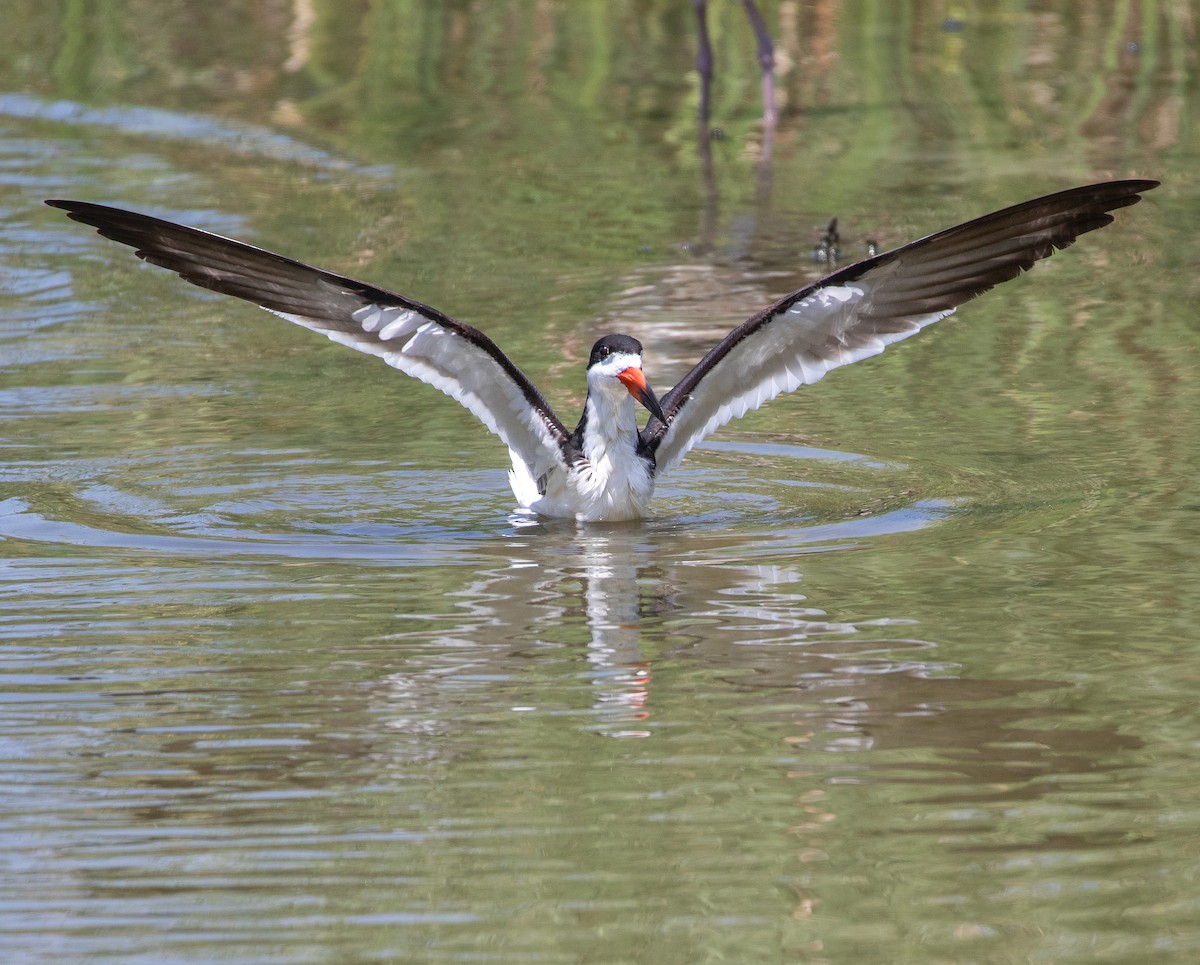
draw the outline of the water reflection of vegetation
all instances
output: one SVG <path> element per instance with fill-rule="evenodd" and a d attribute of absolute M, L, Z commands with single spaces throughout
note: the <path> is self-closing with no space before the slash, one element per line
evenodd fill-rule
<path fill-rule="evenodd" d="M 570 149 L 545 123 L 581 124 L 615 113 L 661 130 L 663 117 L 692 118 L 694 29 L 690 4 L 671 0 L 644 3 L 560 2 L 489 5 L 392 0 L 375 3 L 320 0 L 301 4 L 232 2 L 147 9 L 143 4 L 117 1 L 99 5 L 71 3 L 62 8 L 28 3 L 17 19 L 24 35 L 61 38 L 50 65 L 35 57 L 13 58 L 0 71 L 4 86 L 83 98 L 191 108 L 200 102 L 233 113 L 318 127 L 380 157 L 452 140 L 457 125 L 490 121 L 496 139 L 510 142 L 517 131 L 540 130 L 547 151 Z M 965 4 L 950 26 L 943 4 L 868 0 L 763 3 L 780 51 L 778 70 L 782 106 L 794 139 L 841 147 L 823 172 L 830 181 L 861 188 L 861 174 L 890 152 L 910 157 L 915 146 L 968 163 L 981 152 L 1018 140 L 1032 147 L 1065 138 L 1090 141 L 1085 155 L 1112 164 L 1137 143 L 1161 149 L 1177 139 L 1196 22 L 1192 4 L 1144 8 L 1076 0 L 1039 4 Z M 712 4 L 712 32 L 720 71 L 713 110 L 732 134 L 745 134 L 760 117 L 754 41 L 736 4 Z M 821 133 L 805 122 L 820 117 Z M 566 102 L 576 113 L 550 108 Z M 872 110 L 883 103 L 902 110 Z"/>

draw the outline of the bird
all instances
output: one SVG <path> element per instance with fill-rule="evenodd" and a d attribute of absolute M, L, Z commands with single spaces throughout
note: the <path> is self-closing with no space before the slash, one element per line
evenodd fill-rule
<path fill-rule="evenodd" d="M 512 466 L 508 479 L 519 506 L 528 513 L 589 523 L 630 521 L 645 518 L 658 476 L 676 466 L 695 445 L 722 426 L 782 394 L 819 381 L 830 370 L 864 359 L 952 314 L 960 305 L 1021 273 L 1085 233 L 1112 223 L 1112 211 L 1137 203 L 1159 181 L 1130 178 L 1074 187 L 984 215 L 849 265 L 784 296 L 731 330 L 659 400 L 644 377 L 642 344 L 627 334 L 606 334 L 594 343 L 586 367 L 587 393 L 578 425 L 569 431 L 537 387 L 491 339 L 480 330 L 406 296 L 219 235 L 133 211 L 85 201 L 56 199 L 45 201 L 109 239 L 133 248 L 137 256 L 203 288 L 243 299 L 426 382 L 462 404 L 508 447 Z M 647 422 L 639 430 L 636 404 L 648 410 Z"/>

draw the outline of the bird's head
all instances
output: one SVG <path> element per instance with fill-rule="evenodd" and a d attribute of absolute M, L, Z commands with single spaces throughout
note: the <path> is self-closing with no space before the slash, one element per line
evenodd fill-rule
<path fill-rule="evenodd" d="M 666 420 L 658 401 L 647 383 L 642 370 L 642 344 L 632 337 L 618 334 L 605 336 L 596 342 L 591 351 L 587 371 L 589 387 L 602 390 L 618 383 L 624 387 L 632 397 L 662 422 Z"/>

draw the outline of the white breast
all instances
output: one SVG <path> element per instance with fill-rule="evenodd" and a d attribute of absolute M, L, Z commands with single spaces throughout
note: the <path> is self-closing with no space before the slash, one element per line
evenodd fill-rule
<path fill-rule="evenodd" d="M 572 518 L 582 521 L 627 521 L 644 517 L 654 489 L 654 476 L 649 462 L 638 455 L 636 412 L 632 398 L 619 382 L 615 391 L 596 390 L 594 385 L 587 402 L 587 417 L 582 446 L 584 458 L 566 470 L 554 469 L 545 480 L 545 494 L 539 494 L 537 485 L 520 459 L 514 457 L 509 481 L 521 506 L 543 515 Z"/>

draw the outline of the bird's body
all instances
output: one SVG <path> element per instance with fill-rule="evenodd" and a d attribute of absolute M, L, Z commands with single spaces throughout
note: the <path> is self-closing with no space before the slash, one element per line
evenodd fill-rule
<path fill-rule="evenodd" d="M 645 516 L 655 483 L 654 458 L 637 450 L 638 427 L 633 402 L 628 396 L 623 400 L 589 398 L 586 404 L 590 416 L 581 441 L 582 456 L 566 471 L 553 471 L 544 478 L 541 492 L 518 454 L 510 451 L 513 467 L 510 471 L 510 483 L 519 505 L 539 514 L 554 517 L 573 517 L 581 521 L 625 521 Z"/>
<path fill-rule="evenodd" d="M 641 373 L 641 344 L 629 336 L 615 335 L 600 339 L 593 348 L 587 371 L 588 391 L 579 423 L 570 437 L 571 461 L 566 467 L 555 467 L 540 478 L 533 478 L 520 454 L 511 449 L 510 483 L 520 506 L 545 516 L 573 517 L 581 521 L 625 521 L 644 517 L 654 488 L 656 465 L 653 451 L 643 444 L 637 422 L 635 396 L 660 418 L 663 412 Z"/>
<path fill-rule="evenodd" d="M 642 374 L 642 345 L 627 335 L 607 335 L 594 344 L 587 368 L 588 393 L 578 426 L 569 433 L 536 387 L 484 333 L 410 298 L 233 240 L 138 213 L 80 201 L 48 200 L 113 240 L 132 246 L 143 259 L 174 271 L 196 285 L 247 300 L 427 382 L 463 404 L 510 448 L 510 481 L 520 506 L 535 513 L 590 522 L 630 520 L 645 517 L 657 476 L 677 464 L 694 445 L 721 426 L 783 393 L 819 380 L 829 370 L 870 356 L 952 313 L 962 303 L 1013 277 L 1082 234 L 1112 222 L 1109 211 L 1136 203 L 1155 180 L 1113 181 L 1071 189 L 986 215 L 849 266 L 783 298 L 732 330 L 659 403 Z M 652 413 L 639 431 L 635 401 Z"/>

